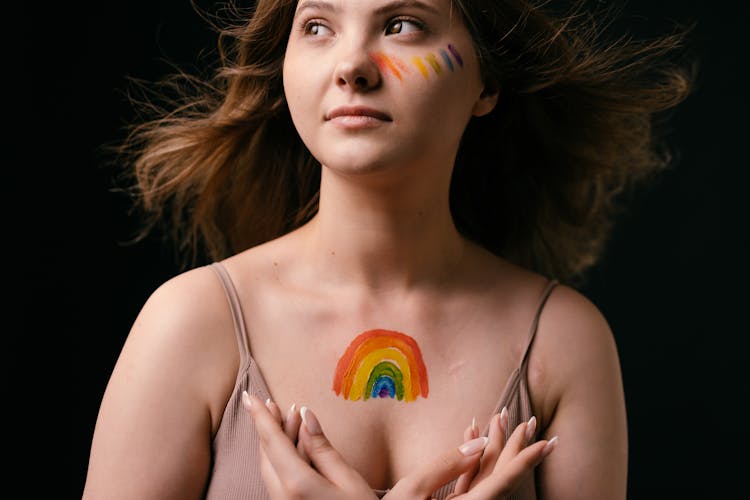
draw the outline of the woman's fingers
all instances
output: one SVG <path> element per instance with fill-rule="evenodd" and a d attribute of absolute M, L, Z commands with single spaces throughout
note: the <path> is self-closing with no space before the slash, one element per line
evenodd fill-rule
<path fill-rule="evenodd" d="M 243 392 L 242 400 L 245 407 L 252 417 L 261 442 L 261 446 L 266 458 L 278 476 L 282 484 L 295 479 L 308 479 L 315 480 L 314 471 L 301 459 L 294 445 L 289 439 L 280 425 L 280 419 L 272 414 L 271 410 L 259 399 Z"/>
<path fill-rule="evenodd" d="M 466 442 L 457 448 L 452 449 L 438 457 L 430 463 L 425 464 L 399 481 L 389 494 L 392 498 L 412 498 L 417 499 L 430 498 L 432 493 L 444 484 L 453 480 L 477 464 L 488 441 L 487 437 L 479 437 Z"/>
<path fill-rule="evenodd" d="M 544 450 L 548 442 L 543 439 L 523 449 L 510 460 L 497 468 L 494 472 L 471 490 L 469 494 L 472 498 L 482 499 L 504 497 L 516 490 L 523 478 L 533 470 L 545 457 Z"/>
<path fill-rule="evenodd" d="M 296 443 L 298 439 L 299 430 L 301 423 L 301 418 L 296 404 L 292 404 L 288 410 L 283 421 L 284 430 L 291 442 Z"/>
<path fill-rule="evenodd" d="M 307 455 L 302 444 L 299 440 L 299 432 L 302 422 L 300 411 L 296 404 L 292 404 L 287 413 L 284 423 L 284 431 L 292 442 L 297 443 L 296 445 L 297 451 L 302 460 L 309 464 L 311 463 L 310 459 Z"/>
<path fill-rule="evenodd" d="M 493 470 L 504 469 L 510 461 L 514 460 L 526 447 L 527 443 L 527 435 L 529 430 L 530 424 L 535 426 L 535 417 L 528 422 L 523 422 L 518 425 L 508 439 L 504 447 L 491 468 Z"/>
<path fill-rule="evenodd" d="M 479 470 L 473 482 L 475 484 L 491 474 L 494 469 L 497 459 L 502 451 L 505 444 L 505 433 L 503 421 L 506 421 L 507 411 L 504 407 L 501 413 L 493 415 L 490 421 L 488 436 L 489 440 L 488 444 L 483 454 Z"/>
<path fill-rule="evenodd" d="M 303 446 L 304 451 L 317 471 L 331 482 L 344 489 L 365 489 L 370 490 L 369 486 L 359 473 L 351 467 L 333 446 L 323 432 L 322 426 L 314 413 L 304 405 L 300 410 L 302 422 L 299 435 L 299 441 Z"/>
<path fill-rule="evenodd" d="M 475 464 L 470 467 L 467 471 L 462 473 L 459 477 L 454 488 L 454 492 L 448 496 L 446 500 L 453 498 L 453 497 L 467 492 L 471 484 L 479 469 L 480 463 L 478 460 Z M 479 437 L 479 429 L 475 419 L 472 419 L 472 423 L 464 432 L 463 438 L 465 443 L 466 442 Z"/>

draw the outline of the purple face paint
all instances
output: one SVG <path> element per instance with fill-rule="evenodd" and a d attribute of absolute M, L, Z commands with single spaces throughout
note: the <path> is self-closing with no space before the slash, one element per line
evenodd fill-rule
<path fill-rule="evenodd" d="M 465 66 L 464 65 L 463 60 L 461 56 L 458 52 L 456 48 L 451 44 L 449 44 L 448 47 L 449 50 L 456 60 L 461 67 Z"/>

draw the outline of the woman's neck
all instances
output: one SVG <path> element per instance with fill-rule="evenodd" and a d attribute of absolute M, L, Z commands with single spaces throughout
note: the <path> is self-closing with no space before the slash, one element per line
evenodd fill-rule
<path fill-rule="evenodd" d="M 435 179 L 376 186 L 351 181 L 340 176 L 323 175 L 319 212 L 304 229 L 305 257 L 319 279 L 341 286 L 365 287 L 375 293 L 399 290 L 404 291 L 418 287 L 436 285 L 444 281 L 460 262 L 466 247 L 466 242 L 456 229 L 449 209 L 449 181 Z"/>

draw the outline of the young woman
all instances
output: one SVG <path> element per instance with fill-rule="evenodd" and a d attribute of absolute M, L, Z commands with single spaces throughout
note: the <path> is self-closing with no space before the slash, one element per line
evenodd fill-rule
<path fill-rule="evenodd" d="M 595 261 L 605 240 L 618 192 L 664 164 L 651 125 L 653 115 L 677 104 L 688 91 L 687 75 L 660 59 L 680 41 L 674 36 L 646 43 L 602 41 L 602 32 L 581 9 L 564 16 L 523 0 L 261 0 L 223 35 L 219 79 L 164 115 L 136 128 L 129 142 L 139 199 L 154 224 L 164 220 L 181 248 L 195 255 L 205 250 L 213 264 L 195 267 L 161 285 L 149 298 L 132 327 L 103 398 L 92 446 L 84 498 L 448 498 L 625 499 L 627 478 L 626 412 L 617 349 L 606 321 L 593 304 L 563 281 L 579 276 Z"/>

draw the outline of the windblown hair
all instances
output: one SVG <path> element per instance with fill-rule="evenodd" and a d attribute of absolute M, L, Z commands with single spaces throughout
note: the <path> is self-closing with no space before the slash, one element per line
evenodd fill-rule
<path fill-rule="evenodd" d="M 579 0 L 565 13 L 555 13 L 550 1 L 508 0 L 452 0 L 474 40 L 485 84 L 500 92 L 499 104 L 490 114 L 471 120 L 462 138 L 451 183 L 451 210 L 458 231 L 488 250 L 526 268 L 564 280 L 579 277 L 600 258 L 618 208 L 619 195 L 669 164 L 670 156 L 655 131 L 655 120 L 686 98 L 692 86 L 692 69 L 673 56 L 684 42 L 688 29 L 640 42 L 627 36 L 605 40 L 606 25 Z M 282 65 L 297 0 L 258 0 L 254 7 L 225 9 L 231 16 L 230 22 L 213 24 L 219 32 L 217 69 L 206 82 L 182 73 L 181 79 L 166 81 L 174 95 L 157 107 L 151 100 L 135 101 L 156 114 L 132 128 L 121 148 L 133 167 L 129 183 L 145 222 L 138 239 L 162 224 L 186 266 L 195 264 L 198 255 L 217 260 L 285 234 L 308 221 L 317 211 L 321 168 L 300 139 L 292 123 L 282 86 Z"/>

